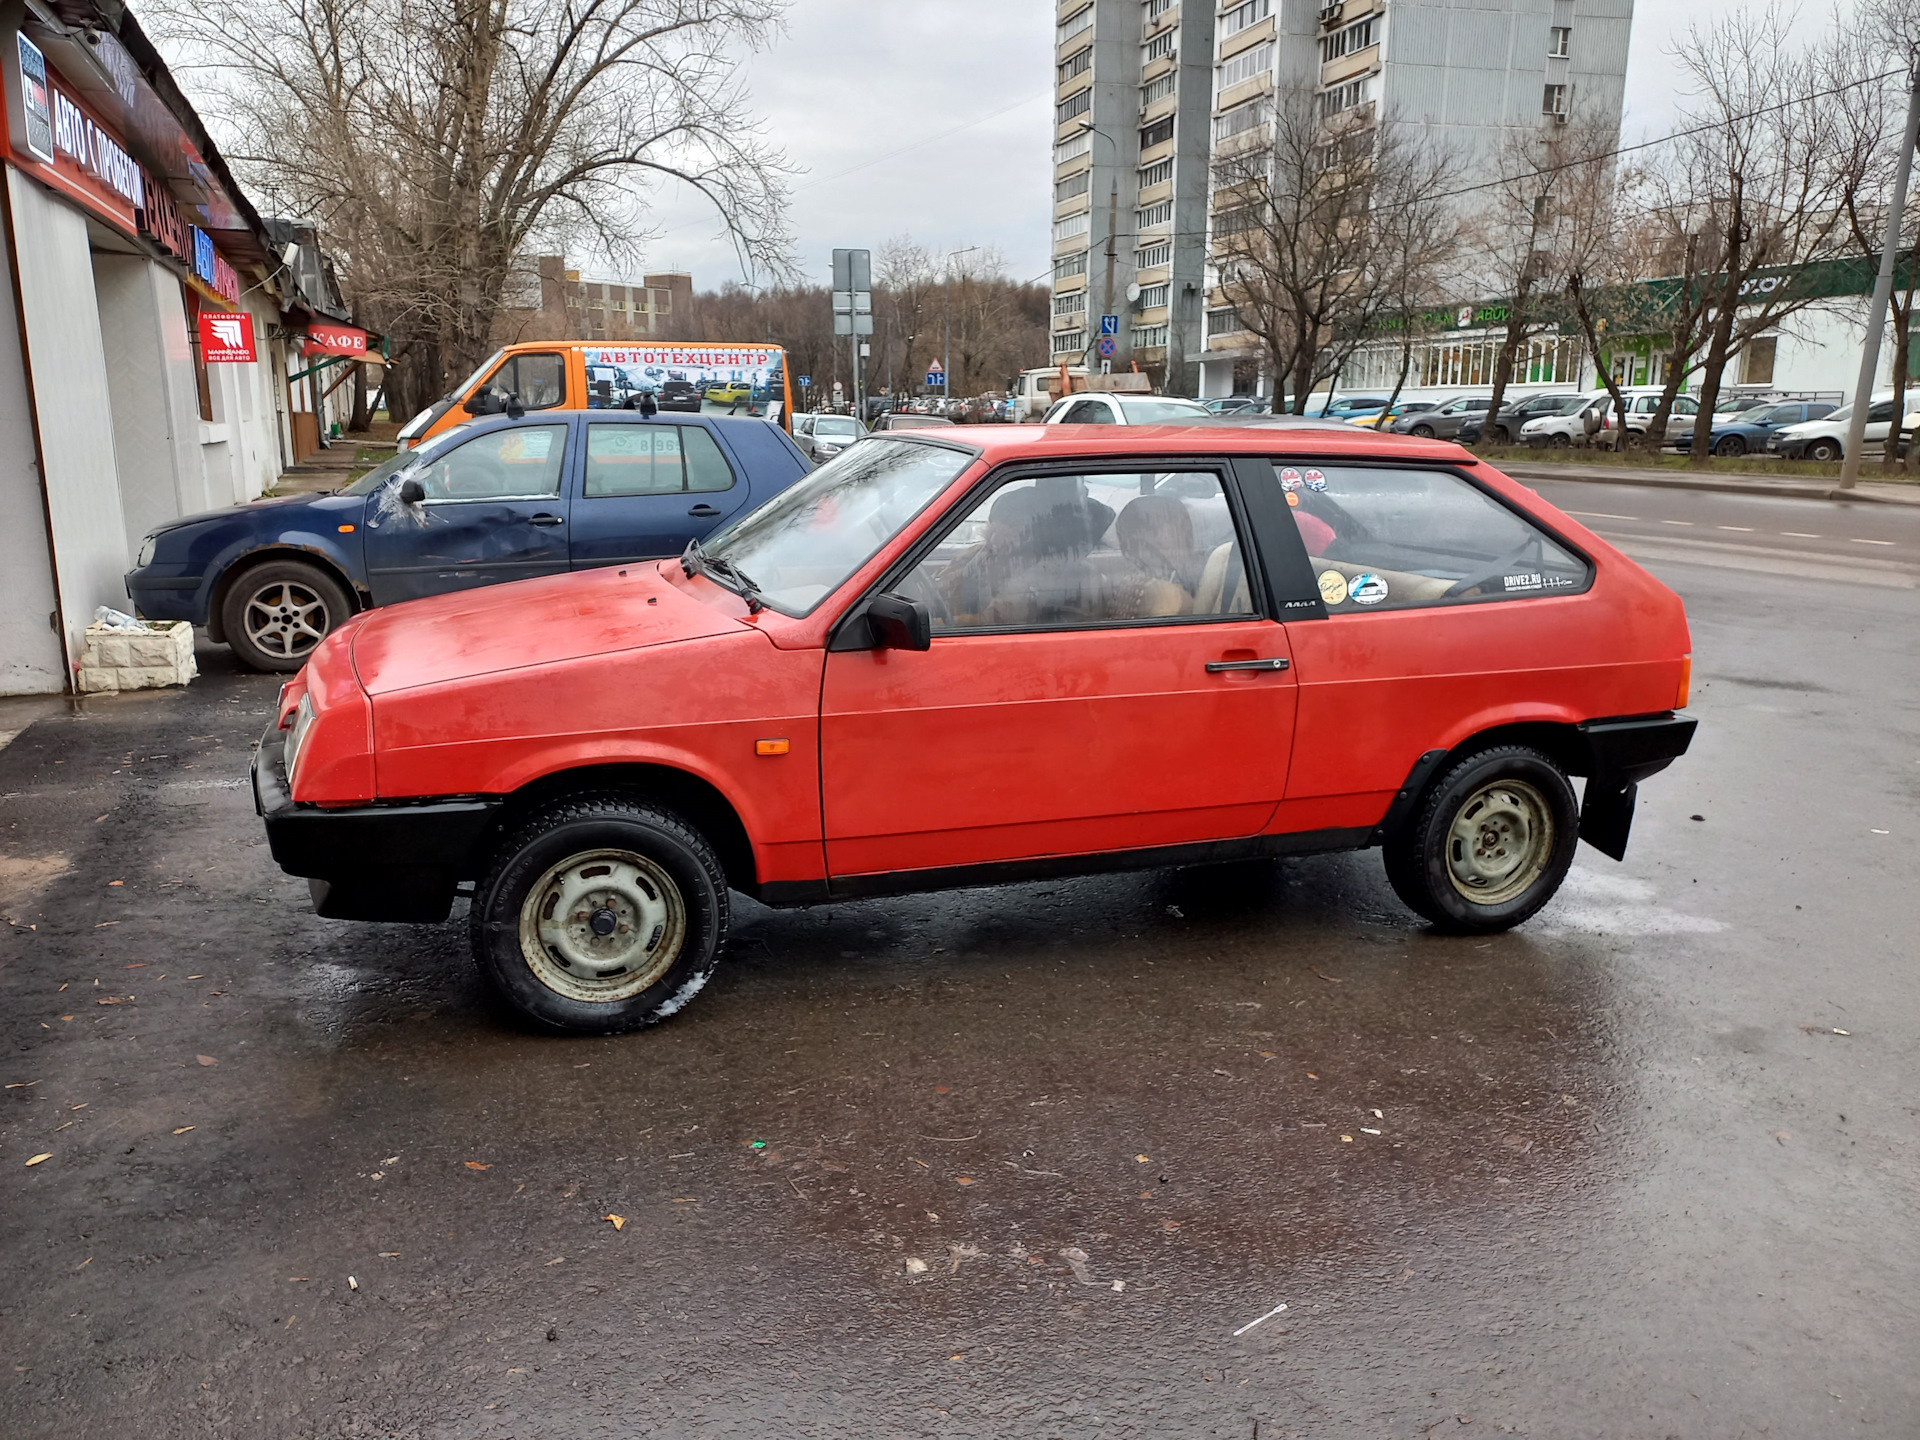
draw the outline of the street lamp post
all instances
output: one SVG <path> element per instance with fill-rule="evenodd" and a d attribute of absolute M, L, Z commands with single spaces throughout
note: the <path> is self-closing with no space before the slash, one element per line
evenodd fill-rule
<path fill-rule="evenodd" d="M 1083 131 L 1098 135 L 1108 140 L 1112 153 L 1113 168 L 1110 173 L 1109 215 L 1107 231 L 1105 275 L 1102 315 L 1116 312 L 1114 308 L 1114 286 L 1116 255 L 1116 238 L 1118 187 L 1118 143 L 1112 136 L 1089 120 L 1082 120 L 1080 124 Z M 1098 342 L 1097 329 L 1094 339 L 1083 353 L 1083 364 L 1090 365 L 1088 355 Z"/>
<path fill-rule="evenodd" d="M 943 281 L 945 318 L 944 325 L 944 348 L 943 399 L 950 399 L 951 393 L 951 284 L 952 260 L 960 255 L 973 252 L 984 247 L 973 245 L 949 253 L 946 258 L 945 273 Z"/>

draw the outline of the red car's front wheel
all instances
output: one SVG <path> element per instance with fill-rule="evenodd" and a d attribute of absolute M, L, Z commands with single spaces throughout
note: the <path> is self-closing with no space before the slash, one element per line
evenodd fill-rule
<path fill-rule="evenodd" d="M 476 963 L 502 999 L 520 1015 L 546 1028 L 604 1034 L 640 1028 L 666 1018 L 689 1002 L 714 971 L 728 927 L 727 884 L 721 865 L 702 834 L 679 817 L 636 797 L 611 794 L 569 798 L 533 816 L 504 842 L 488 875 L 477 886 L 469 919 Z"/>

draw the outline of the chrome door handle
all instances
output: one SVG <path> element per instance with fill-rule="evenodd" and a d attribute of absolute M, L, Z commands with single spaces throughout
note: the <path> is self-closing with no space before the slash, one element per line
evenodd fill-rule
<path fill-rule="evenodd" d="M 564 523 L 562 518 L 548 513 L 540 513 L 532 516 L 529 521 L 533 526 L 550 527 L 560 526 Z"/>
<path fill-rule="evenodd" d="M 1246 660 L 1206 662 L 1205 667 L 1206 673 L 1214 673 L 1240 671 L 1286 671 L 1290 666 L 1289 658 L 1273 657 Z"/>

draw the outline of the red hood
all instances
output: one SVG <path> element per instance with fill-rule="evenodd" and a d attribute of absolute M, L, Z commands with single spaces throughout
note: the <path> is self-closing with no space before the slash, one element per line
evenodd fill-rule
<path fill-rule="evenodd" d="M 351 636 L 354 671 L 369 694 L 377 695 L 493 673 L 739 631 L 741 621 L 669 584 L 658 572 L 657 562 L 643 562 L 619 570 L 601 569 L 481 588 L 375 610 L 358 623 Z"/>

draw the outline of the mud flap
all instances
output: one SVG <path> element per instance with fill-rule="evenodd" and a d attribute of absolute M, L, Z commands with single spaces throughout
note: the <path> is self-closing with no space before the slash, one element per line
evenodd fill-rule
<path fill-rule="evenodd" d="M 1617 862 L 1624 858 L 1637 798 L 1637 783 L 1612 781 L 1593 776 L 1587 781 L 1580 819 L 1579 837 Z"/>

